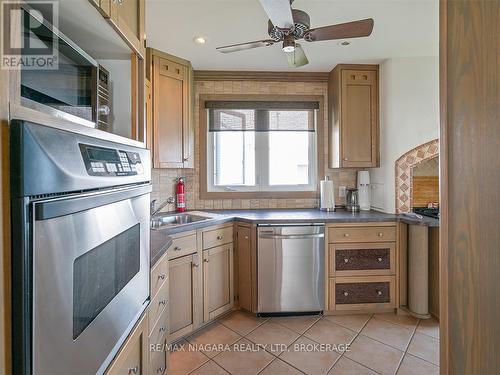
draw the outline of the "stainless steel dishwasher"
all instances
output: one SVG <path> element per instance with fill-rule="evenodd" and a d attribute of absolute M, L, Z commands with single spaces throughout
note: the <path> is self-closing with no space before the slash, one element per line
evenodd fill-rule
<path fill-rule="evenodd" d="M 324 224 L 309 223 L 295 224 L 259 224 L 258 229 L 258 245 L 257 268 L 258 290 L 258 313 L 295 313 L 316 312 L 324 310 L 324 269 L 325 265 L 324 248 Z"/>

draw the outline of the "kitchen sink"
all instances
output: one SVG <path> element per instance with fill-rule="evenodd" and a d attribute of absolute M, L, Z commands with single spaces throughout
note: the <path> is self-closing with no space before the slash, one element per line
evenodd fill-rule
<path fill-rule="evenodd" d="M 173 214 L 153 217 L 151 221 L 151 229 L 159 229 L 172 227 L 187 224 L 201 221 L 210 219 L 210 217 L 206 217 L 187 213 L 183 214 Z"/>

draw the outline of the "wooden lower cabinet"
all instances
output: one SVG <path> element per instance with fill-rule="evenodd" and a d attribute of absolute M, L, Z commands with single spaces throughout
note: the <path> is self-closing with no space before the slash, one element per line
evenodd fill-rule
<path fill-rule="evenodd" d="M 191 332 L 201 324 L 202 303 L 201 284 L 201 276 L 200 261 L 198 253 L 193 254 L 169 260 L 169 317 L 170 325 L 169 329 L 170 335 L 169 341 L 173 341 Z"/>
<path fill-rule="evenodd" d="M 204 306 L 204 322 L 208 321 L 233 308 L 233 244 L 231 243 L 203 251 L 203 282 L 204 296 L 203 300 Z"/>
<path fill-rule="evenodd" d="M 248 311 L 252 311 L 252 278 L 251 253 L 252 249 L 251 234 L 251 227 L 243 226 L 237 226 L 237 249 L 238 259 L 237 264 L 238 272 L 238 291 L 237 298 L 239 307 Z"/>
<path fill-rule="evenodd" d="M 108 375 L 128 375 L 132 374 L 137 375 L 144 374 L 148 374 L 148 356 L 147 347 L 148 339 L 147 334 L 148 334 L 146 314 L 145 313 L 132 332 L 108 369 L 106 373 Z"/>

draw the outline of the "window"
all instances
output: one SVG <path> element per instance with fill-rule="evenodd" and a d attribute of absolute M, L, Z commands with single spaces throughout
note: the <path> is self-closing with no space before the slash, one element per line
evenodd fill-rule
<path fill-rule="evenodd" d="M 292 191 L 313 192 L 317 191 L 317 143 L 316 120 L 319 102 L 263 101 L 205 101 L 207 121 L 206 132 L 207 192 L 288 192 Z"/>

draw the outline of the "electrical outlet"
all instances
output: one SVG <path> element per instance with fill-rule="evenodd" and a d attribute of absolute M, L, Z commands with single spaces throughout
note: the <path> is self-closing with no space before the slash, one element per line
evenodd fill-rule
<path fill-rule="evenodd" d="M 339 186 L 339 197 L 341 198 L 345 198 L 346 196 L 346 186 Z"/>

